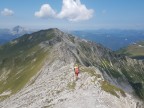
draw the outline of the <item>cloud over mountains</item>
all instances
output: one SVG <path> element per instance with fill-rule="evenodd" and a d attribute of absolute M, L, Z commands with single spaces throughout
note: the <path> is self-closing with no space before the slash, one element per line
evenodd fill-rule
<path fill-rule="evenodd" d="M 40 9 L 39 11 L 35 12 L 35 16 L 40 17 L 38 18 L 42 18 L 55 17 L 56 16 L 56 12 L 53 10 L 49 4 L 43 4 Z"/>
<path fill-rule="evenodd" d="M 88 19 L 92 18 L 94 11 L 93 9 L 87 9 L 87 7 L 83 4 L 81 4 L 80 0 L 63 0 L 62 8 L 60 12 L 59 13 L 55 13 L 57 12 L 48 4 L 43 4 L 40 9 L 39 11 L 35 12 L 35 16 L 39 18 L 53 18 L 62 19 L 66 19 L 70 21 L 75 21 L 90 20 Z"/>

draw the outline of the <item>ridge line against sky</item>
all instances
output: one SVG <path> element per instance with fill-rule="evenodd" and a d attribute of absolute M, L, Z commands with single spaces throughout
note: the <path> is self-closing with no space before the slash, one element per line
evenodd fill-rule
<path fill-rule="evenodd" d="M 100 28 L 109 29 L 113 28 L 124 29 L 144 29 L 144 0 L 91 0 L 93 1 L 85 0 L 46 0 L 36 1 L 34 0 L 26 1 L 12 0 L 14 1 L 8 0 L 1 0 L 0 3 L 0 28 L 9 28 L 18 25 L 24 26 L 25 27 L 37 29 L 46 28 L 56 27 L 64 29 L 76 29 L 102 29 Z"/>

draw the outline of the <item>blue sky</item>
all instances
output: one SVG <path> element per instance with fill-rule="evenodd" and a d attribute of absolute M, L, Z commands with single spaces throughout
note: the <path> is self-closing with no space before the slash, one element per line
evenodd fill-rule
<path fill-rule="evenodd" d="M 55 27 L 68 30 L 99 29 L 110 29 L 114 28 L 125 29 L 144 29 L 144 0 L 1 0 L 0 3 L 0 28 L 10 28 L 19 25 L 29 28 L 36 29 L 41 29 Z"/>

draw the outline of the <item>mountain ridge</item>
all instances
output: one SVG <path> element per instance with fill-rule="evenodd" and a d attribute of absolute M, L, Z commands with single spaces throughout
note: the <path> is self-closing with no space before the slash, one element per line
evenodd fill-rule
<path fill-rule="evenodd" d="M 125 57 L 115 54 L 110 50 L 100 45 L 93 42 L 77 38 L 63 32 L 56 28 L 54 29 L 42 30 L 16 39 L 5 45 L 0 48 L 0 57 L 0 67 L 2 74 L 0 74 L 0 78 L 5 80 L 0 82 L 4 89 L 0 89 L 0 97 L 3 98 L 9 97 L 0 103 L 1 106 L 5 108 L 13 106 L 18 107 L 55 107 L 69 107 L 69 104 L 74 107 L 78 107 L 79 108 L 100 106 L 103 108 L 115 108 L 116 106 L 120 108 L 133 108 L 137 107 L 142 108 L 142 102 L 138 98 L 133 95 L 137 94 L 141 98 L 143 98 L 143 86 L 142 84 L 143 78 L 140 77 L 144 74 L 142 70 L 143 70 L 144 66 L 142 61 L 138 61 Z M 75 81 L 74 76 L 73 67 L 76 62 L 80 65 L 80 75 L 78 81 Z M 80 101 L 80 106 L 76 101 L 74 97 Z M 116 103 L 111 103 L 111 99 L 115 99 Z M 92 104 L 85 103 L 85 99 Z M 4 95 L 4 93 L 11 93 L 8 95 Z M 138 70 L 134 69 L 137 65 Z M 142 87 L 138 89 L 133 87 Z M 86 98 L 87 96 L 92 98 L 88 99 Z M 134 74 L 134 77 L 129 76 Z M 2 93 L 5 97 L 2 97 Z M 9 55 L 10 51 L 12 53 Z M 129 74 L 130 70 L 132 72 Z M 96 96 L 98 98 L 93 98 Z M 74 102 L 76 104 L 71 104 Z M 19 81 L 19 84 L 16 82 Z M 107 98 L 111 98 L 110 100 Z M 9 102 L 9 104 L 5 103 Z M 15 68 L 15 70 L 12 69 Z"/>

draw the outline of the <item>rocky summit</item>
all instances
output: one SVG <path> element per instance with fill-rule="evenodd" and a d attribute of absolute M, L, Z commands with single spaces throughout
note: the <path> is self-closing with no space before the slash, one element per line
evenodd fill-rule
<path fill-rule="evenodd" d="M 113 52 L 99 44 L 89 41 L 75 37 L 69 34 L 63 32 L 56 28 L 52 28 L 54 29 L 42 30 L 31 34 L 27 34 L 1 46 L 0 47 L 0 108 L 144 108 L 144 63 L 142 60 L 138 60 L 132 59 L 126 56 L 122 56 Z M 74 66 L 77 62 L 79 65 L 80 72 L 77 81 L 74 73 Z"/>

